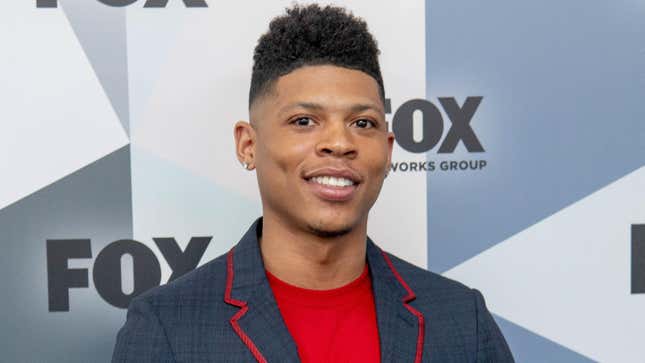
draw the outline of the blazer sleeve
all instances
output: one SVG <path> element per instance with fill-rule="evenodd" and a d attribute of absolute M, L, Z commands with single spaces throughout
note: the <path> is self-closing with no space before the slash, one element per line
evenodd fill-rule
<path fill-rule="evenodd" d="M 505 339 L 491 314 L 487 309 L 483 296 L 478 290 L 474 289 L 477 317 L 477 362 L 497 362 L 504 363 L 508 362 L 513 363 L 514 359 Z"/>
<path fill-rule="evenodd" d="M 131 362 L 175 362 L 174 356 L 165 331 L 158 317 L 148 302 L 142 299 L 135 298 L 130 305 L 128 310 L 126 323 L 120 330 L 117 336 L 116 343 L 112 358 L 112 363 Z"/>

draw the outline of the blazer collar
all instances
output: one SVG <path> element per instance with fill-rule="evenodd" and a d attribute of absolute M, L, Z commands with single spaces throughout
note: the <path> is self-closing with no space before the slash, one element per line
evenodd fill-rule
<path fill-rule="evenodd" d="M 418 363 L 422 361 L 424 344 L 425 326 L 424 315 L 409 304 L 416 298 L 415 294 L 397 270 L 388 254 L 383 251 L 368 237 L 367 242 L 367 258 L 372 278 L 372 287 L 374 295 L 381 349 L 381 362 L 413 362 Z"/>
<path fill-rule="evenodd" d="M 296 345 L 290 335 L 281 315 L 266 276 L 265 270 L 258 242 L 258 237 L 261 233 L 262 219 L 258 218 L 245 234 L 239 243 L 230 250 L 227 256 L 227 275 L 224 301 L 240 308 L 229 320 L 233 329 L 250 351 L 258 362 L 299 362 Z"/>
<path fill-rule="evenodd" d="M 262 217 L 255 221 L 236 246 L 231 249 L 227 256 L 227 284 L 225 292 L 225 301 L 229 304 L 240 308 L 229 320 L 236 333 L 259 362 L 299 362 L 296 346 L 285 325 L 267 279 L 258 241 L 262 228 Z M 415 309 L 408 304 L 416 296 L 397 272 L 388 256 L 368 237 L 367 242 L 367 260 L 371 275 L 380 341 L 381 362 L 420 362 L 423 348 L 423 316 Z"/>

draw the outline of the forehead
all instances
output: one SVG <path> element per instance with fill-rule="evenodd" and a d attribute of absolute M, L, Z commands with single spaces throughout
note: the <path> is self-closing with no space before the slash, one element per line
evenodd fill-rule
<path fill-rule="evenodd" d="M 357 104 L 370 105 L 383 112 L 383 105 L 380 97 L 378 84 L 374 78 L 361 71 L 330 65 L 314 65 L 301 67 L 277 79 L 270 92 L 263 96 L 263 111 L 275 113 L 288 108 L 291 104 L 308 103 L 314 103 L 322 106 L 327 109 L 350 109 Z"/>

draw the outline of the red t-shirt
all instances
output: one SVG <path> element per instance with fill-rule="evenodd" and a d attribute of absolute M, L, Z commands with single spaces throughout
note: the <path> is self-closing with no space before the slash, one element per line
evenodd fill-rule
<path fill-rule="evenodd" d="M 370 276 L 366 265 L 362 274 L 355 280 L 341 287 L 329 290 L 314 290 L 297 287 L 280 280 L 267 271 L 267 277 L 286 325 L 297 346 L 299 356 L 302 362 L 380 362 L 380 348 L 376 316 Z"/>

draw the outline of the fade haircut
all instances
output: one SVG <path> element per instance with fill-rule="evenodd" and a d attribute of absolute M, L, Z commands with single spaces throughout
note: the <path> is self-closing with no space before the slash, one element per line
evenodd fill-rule
<path fill-rule="evenodd" d="M 274 18 L 270 23 L 268 32 L 261 36 L 254 51 L 252 75 L 249 96 L 249 109 L 257 98 L 271 91 L 277 79 L 301 67 L 309 65 L 333 65 L 361 71 L 373 77 L 378 84 L 380 97 L 384 101 L 384 88 L 378 60 L 379 51 L 376 41 L 368 30 L 366 22 L 350 13 L 343 8 L 328 5 L 323 8 L 316 4 L 306 5 L 297 5 L 286 9 L 286 14 Z"/>

